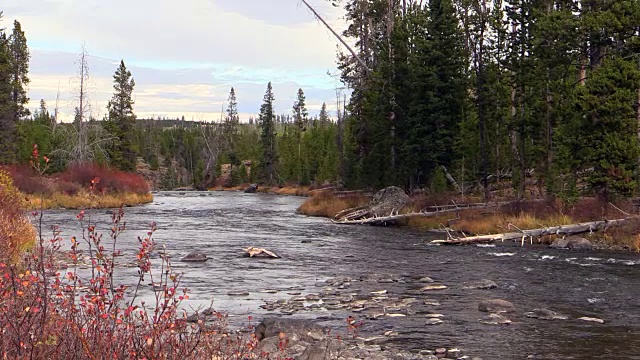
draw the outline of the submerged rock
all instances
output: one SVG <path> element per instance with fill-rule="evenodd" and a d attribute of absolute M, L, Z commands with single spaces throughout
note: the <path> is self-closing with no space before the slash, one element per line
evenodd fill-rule
<path fill-rule="evenodd" d="M 534 318 L 544 320 L 565 320 L 569 318 L 566 316 L 551 310 L 543 308 L 537 308 L 530 312 L 526 313 L 526 316 L 530 318 Z"/>
<path fill-rule="evenodd" d="M 182 262 L 206 262 L 209 258 L 204 254 L 196 252 L 194 252 L 189 254 L 181 259 Z"/>
<path fill-rule="evenodd" d="M 486 279 L 482 279 L 482 280 L 475 282 L 474 282 L 469 283 L 462 287 L 465 289 L 490 289 L 497 288 L 497 284 L 493 281 Z"/>
<path fill-rule="evenodd" d="M 506 317 L 498 314 L 493 313 L 486 316 L 479 320 L 480 323 L 492 325 L 497 325 L 510 324 L 512 321 Z"/>
<path fill-rule="evenodd" d="M 509 312 L 515 312 L 515 308 L 514 304 L 508 301 L 500 299 L 493 299 L 481 301 L 478 305 L 478 310 L 484 312 L 496 313 Z"/>

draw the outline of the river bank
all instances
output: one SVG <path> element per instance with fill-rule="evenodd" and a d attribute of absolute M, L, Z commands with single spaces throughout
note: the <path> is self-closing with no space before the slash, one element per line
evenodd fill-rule
<path fill-rule="evenodd" d="M 631 218 L 625 225 L 600 233 L 594 232 L 586 236 L 594 248 L 618 250 L 640 251 L 640 220 L 631 216 L 632 206 L 631 201 L 620 201 L 616 204 L 604 204 L 592 198 L 581 198 L 569 207 L 558 200 L 545 200 L 511 201 L 504 199 L 494 202 L 501 205 L 484 208 L 461 209 L 439 214 L 417 214 L 425 209 L 454 204 L 464 204 L 477 202 L 478 198 L 468 197 L 431 197 L 424 195 L 416 195 L 408 198 L 405 206 L 396 213 L 401 214 L 415 213 L 416 215 L 388 222 L 389 224 L 421 231 L 446 230 L 464 237 L 475 235 L 487 235 L 595 221 L 604 219 Z M 340 196 L 329 192 L 315 194 L 304 202 L 297 210 L 300 214 L 331 218 L 348 209 L 357 209 L 367 207 L 371 202 L 371 198 L 358 193 L 348 193 Z M 536 239 L 538 243 L 551 245 L 559 236 L 544 236 Z"/>
<path fill-rule="evenodd" d="M 233 192 L 245 191 L 253 185 L 257 185 L 255 192 L 260 193 L 280 195 L 298 196 L 309 197 L 317 193 L 331 188 L 326 187 L 300 186 L 296 185 L 276 186 L 265 186 L 247 183 L 236 186 L 229 187 L 217 186 L 209 188 L 208 191 L 235 191 Z"/>
<path fill-rule="evenodd" d="M 45 195 L 25 195 L 26 201 L 25 208 L 28 210 L 55 209 L 85 209 L 94 208 L 98 209 L 113 208 L 117 208 L 121 206 L 127 207 L 147 204 L 153 202 L 153 193 L 143 194 L 129 193 L 93 194 L 83 191 L 72 195 L 59 192 Z"/>

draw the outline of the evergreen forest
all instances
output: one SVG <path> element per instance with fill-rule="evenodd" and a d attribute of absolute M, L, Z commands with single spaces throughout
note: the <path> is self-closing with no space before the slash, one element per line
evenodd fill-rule
<path fill-rule="evenodd" d="M 86 51 L 80 55 L 79 87 L 74 122 L 58 122 L 57 107 L 50 106 L 56 99 L 42 99 L 37 110 L 29 111 L 29 52 L 26 35 L 18 21 L 0 32 L 0 162 L 4 164 L 28 163 L 34 142 L 51 162 L 48 172 L 60 172 L 67 166 L 90 162 L 104 163 L 128 172 L 143 169 L 159 172 L 158 188 L 168 189 L 187 186 L 203 189 L 216 185 L 232 186 L 252 182 L 270 185 L 336 184 L 349 189 L 378 189 L 392 184 L 411 190 L 474 192 L 488 197 L 492 188 L 507 181 L 518 198 L 528 197 L 532 186 L 541 194 L 571 199 L 581 195 L 631 196 L 638 192 L 640 148 L 640 0 L 332 0 L 334 6 L 344 7 L 349 27 L 340 35 L 352 48 L 340 51 L 336 60 L 340 75 L 351 96 L 344 101 L 338 99 L 338 113 L 329 114 L 325 104 L 317 116 L 309 116 L 303 88 L 289 109 L 275 109 L 272 84 L 265 84 L 265 96 L 255 118 L 239 119 L 236 89 L 230 88 L 223 120 L 198 122 L 181 119 L 142 119 L 135 115 L 135 77 L 122 60 L 113 75 L 113 95 L 104 118 L 94 119 L 83 101 L 86 95 Z"/>

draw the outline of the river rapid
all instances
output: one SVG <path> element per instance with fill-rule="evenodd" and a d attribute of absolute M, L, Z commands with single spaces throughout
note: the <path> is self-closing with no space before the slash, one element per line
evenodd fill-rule
<path fill-rule="evenodd" d="M 344 330 L 345 319 L 349 314 L 364 322 L 359 336 L 383 338 L 385 344 L 411 350 L 457 347 L 469 355 L 490 359 L 640 359 L 640 254 L 619 252 L 555 250 L 538 245 L 500 244 L 493 246 L 433 246 L 428 242 L 443 235 L 405 229 L 336 225 L 325 219 L 299 215 L 294 211 L 305 199 L 300 197 L 224 192 L 158 192 L 152 204 L 124 209 L 127 229 L 116 245 L 124 255 L 120 261 L 133 262 L 138 236 L 144 236 L 152 222 L 157 222 L 156 242 L 166 247 L 166 253 L 171 256 L 174 270 L 183 274 L 182 285 L 188 288 L 190 297 L 183 305 L 189 311 L 210 306 L 228 313 L 231 325 L 246 323 L 249 315 L 255 322 L 266 316 L 314 319 L 339 331 Z M 488 299 L 503 299 L 513 303 L 517 311 L 505 315 L 513 322 L 505 325 L 489 325 L 478 321 L 488 314 L 478 311 L 478 302 Z M 58 225 L 65 240 L 81 233 L 76 210 L 46 210 L 43 226 Z M 280 255 L 279 259 L 243 258 L 242 249 L 249 246 L 263 247 Z M 567 320 L 544 320 L 526 317 L 526 313 L 537 308 L 546 308 L 565 315 Z M 107 238 L 111 215 L 109 210 L 90 211 L 92 219 Z M 117 274 L 117 283 L 133 285 L 137 282 L 136 268 L 122 267 Z M 179 260 L 193 251 L 205 254 L 211 259 L 203 263 L 184 263 Z M 297 307 L 282 307 L 288 300 L 320 293 L 321 301 L 301 301 Z M 498 287 L 491 289 L 469 289 L 467 285 L 484 279 L 494 281 Z M 154 288 L 146 283 L 140 291 L 141 298 L 150 304 Z M 426 276 L 447 288 L 424 290 Z M 432 314 L 441 314 L 442 324 L 427 325 Z M 580 316 L 605 320 L 603 324 L 580 320 Z M 351 302 L 366 299 L 368 303 L 357 309 Z M 388 307 L 390 300 L 409 306 Z M 388 304 L 377 309 L 372 306 L 375 302 Z"/>

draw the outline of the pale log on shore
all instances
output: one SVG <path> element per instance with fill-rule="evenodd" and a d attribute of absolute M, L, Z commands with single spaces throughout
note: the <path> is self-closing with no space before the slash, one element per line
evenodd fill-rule
<path fill-rule="evenodd" d="M 498 234 L 463 237 L 459 238 L 452 238 L 445 240 L 434 240 L 430 242 L 434 244 L 453 245 L 458 245 L 484 243 L 490 243 L 495 241 L 516 240 L 520 240 L 523 244 L 527 238 L 540 237 L 548 235 L 563 235 L 561 236 L 581 234 L 589 232 L 602 231 L 606 230 L 612 227 L 619 226 L 636 217 L 630 217 L 619 219 L 595 221 L 575 224 L 556 226 L 551 227 L 527 230 L 523 230 L 519 232 L 504 233 Z"/>

